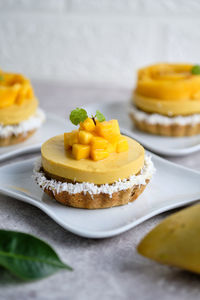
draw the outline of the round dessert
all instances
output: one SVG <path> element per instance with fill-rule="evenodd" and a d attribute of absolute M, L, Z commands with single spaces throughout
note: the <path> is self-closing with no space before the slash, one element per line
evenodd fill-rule
<path fill-rule="evenodd" d="M 200 133 L 200 66 L 187 65 L 183 64 L 157 64 L 139 70 L 137 84 L 133 93 L 131 106 L 130 115 L 136 127 L 141 130 L 154 134 L 166 136 L 190 136 Z"/>
<path fill-rule="evenodd" d="M 34 171 L 35 180 L 46 193 L 60 202 L 65 205 L 82 208 L 93 209 L 123 205 L 136 199 L 143 191 L 154 173 L 154 168 L 150 157 L 146 157 L 144 149 L 141 145 L 131 138 L 121 135 L 117 120 L 103 121 L 86 117 L 80 124 L 79 129 L 71 132 L 56 136 L 46 141 L 41 148 L 41 158 L 36 164 Z"/>
<path fill-rule="evenodd" d="M 22 142 L 32 135 L 41 125 L 44 121 L 45 117 L 43 111 L 38 108 L 38 101 L 34 94 L 30 81 L 22 75 L 19 74 L 7 73 L 0 70 L 0 146 L 7 146 Z"/>

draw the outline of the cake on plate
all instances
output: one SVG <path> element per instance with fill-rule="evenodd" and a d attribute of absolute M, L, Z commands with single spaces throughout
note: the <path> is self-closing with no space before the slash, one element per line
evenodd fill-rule
<path fill-rule="evenodd" d="M 30 137 L 42 124 L 44 122 L 45 116 L 42 110 L 38 108 L 38 101 L 34 94 L 33 89 L 29 80 L 21 74 L 17 74 L 4 72 L 0 70 L 0 146 L 8 146 L 22 142 Z"/>
<path fill-rule="evenodd" d="M 154 65 L 140 69 L 138 72 L 137 84 L 132 96 L 132 101 L 130 111 L 130 115 L 134 124 L 139 130 L 158 135 L 169 136 L 190 136 L 200 133 L 200 66 L 188 64 L 167 64 L 163 63 Z"/>
<path fill-rule="evenodd" d="M 84 109 L 78 108 L 70 113 L 70 118 L 74 125 L 79 125 L 78 129 L 51 138 L 44 143 L 41 148 L 41 158 L 37 162 L 34 169 L 34 177 L 38 185 L 50 196 L 54 198 L 61 203 L 68 206 L 91 209 L 104 208 L 123 205 L 133 201 L 141 194 L 149 182 L 155 170 L 150 157 L 146 155 L 143 147 L 136 141 L 128 137 L 121 135 L 119 125 L 117 120 L 106 121 L 103 115 L 98 110 L 95 116 L 89 117 Z"/>

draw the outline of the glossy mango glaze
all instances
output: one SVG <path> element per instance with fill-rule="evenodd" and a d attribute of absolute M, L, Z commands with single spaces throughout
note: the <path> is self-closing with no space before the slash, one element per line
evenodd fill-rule
<path fill-rule="evenodd" d="M 191 71 L 193 66 L 189 64 L 158 64 L 144 68 L 143 68 L 138 71 L 138 76 L 136 88 L 133 95 L 133 103 L 139 108 L 147 112 L 173 116 L 180 115 L 187 115 L 196 113 L 200 113 L 200 75 L 193 75 Z"/>
<path fill-rule="evenodd" d="M 10 125 L 17 124 L 27 119 L 34 114 L 38 106 L 38 102 L 34 95 L 34 93 L 30 82 L 27 78 L 20 74 L 8 73 L 0 70 L 0 123 L 3 125 Z"/>

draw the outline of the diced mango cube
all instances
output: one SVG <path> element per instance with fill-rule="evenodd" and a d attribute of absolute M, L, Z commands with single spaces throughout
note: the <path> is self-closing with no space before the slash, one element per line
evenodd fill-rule
<path fill-rule="evenodd" d="M 89 145 L 73 144 L 72 149 L 72 154 L 76 160 L 84 159 L 89 158 L 90 154 L 90 147 Z"/>
<path fill-rule="evenodd" d="M 100 149 L 104 150 L 106 149 L 107 151 L 108 144 L 109 144 L 107 140 L 101 137 L 93 137 L 91 141 L 91 145 L 92 149 Z"/>
<path fill-rule="evenodd" d="M 94 161 L 98 161 L 108 157 L 109 156 L 109 152 L 107 150 L 101 149 L 92 149 L 91 152 L 91 157 Z"/>
<path fill-rule="evenodd" d="M 112 144 L 116 145 L 117 144 L 119 140 L 121 135 L 116 135 L 114 136 L 110 136 L 109 138 L 109 142 Z"/>
<path fill-rule="evenodd" d="M 116 152 L 118 153 L 128 151 L 129 148 L 127 139 L 125 138 L 127 137 L 121 136 L 116 146 Z"/>
<path fill-rule="evenodd" d="M 95 130 L 95 126 L 94 122 L 91 118 L 87 118 L 85 121 L 80 123 L 80 128 L 81 130 L 85 130 L 89 132 L 91 132 Z"/>
<path fill-rule="evenodd" d="M 116 151 L 116 143 L 112 144 L 114 143 L 108 143 L 107 151 L 110 153 L 115 153 Z"/>
<path fill-rule="evenodd" d="M 67 150 L 74 144 L 78 143 L 79 141 L 78 137 L 79 133 L 78 130 L 74 130 L 74 131 L 66 133 L 64 133 L 64 145 L 66 150 Z"/>
<path fill-rule="evenodd" d="M 79 133 L 79 143 L 85 145 L 89 145 L 93 137 L 93 135 L 89 132 L 82 130 L 80 130 Z"/>
<path fill-rule="evenodd" d="M 120 130 L 119 125 L 117 120 L 109 120 L 111 121 L 106 121 L 97 123 L 96 128 L 96 132 L 101 136 L 107 140 L 110 141 L 115 137 L 120 135 Z"/>

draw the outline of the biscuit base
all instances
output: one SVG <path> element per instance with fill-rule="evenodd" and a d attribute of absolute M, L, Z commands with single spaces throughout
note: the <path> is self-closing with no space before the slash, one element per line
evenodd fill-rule
<path fill-rule="evenodd" d="M 94 209 L 109 208 L 111 207 L 124 205 L 137 199 L 138 197 L 144 190 L 149 181 L 150 180 L 146 180 L 146 184 L 145 185 L 141 185 L 133 186 L 132 188 L 113 193 L 111 198 L 109 194 L 103 194 L 103 193 L 91 195 L 88 193 L 84 194 L 83 192 L 81 193 L 71 194 L 65 191 L 58 193 L 53 193 L 53 191 L 49 189 L 45 188 L 44 192 L 57 201 L 66 206 L 75 207 L 75 208 Z"/>
<path fill-rule="evenodd" d="M 193 125 L 192 124 L 184 125 L 174 124 L 168 125 L 158 124 L 160 123 L 154 124 L 149 123 L 146 121 L 141 121 L 136 119 L 132 113 L 130 113 L 130 116 L 136 128 L 137 128 L 142 131 L 147 132 L 151 134 L 165 136 L 178 137 L 191 136 L 195 135 L 200 134 L 200 123 Z"/>
<path fill-rule="evenodd" d="M 1 136 L 0 141 L 0 147 L 10 146 L 13 145 L 23 142 L 33 135 L 35 133 L 36 129 L 29 131 L 25 133 L 23 133 L 16 135 L 11 135 L 7 137 L 3 138 Z"/>

